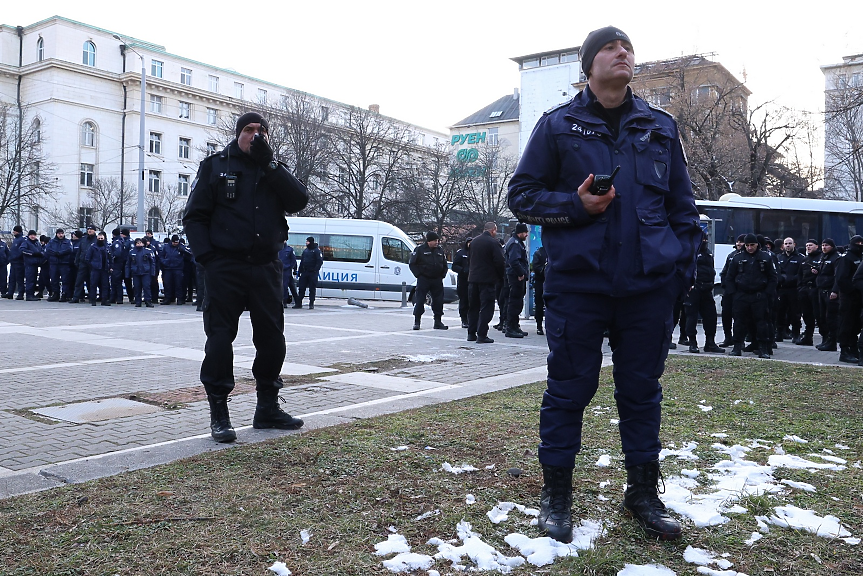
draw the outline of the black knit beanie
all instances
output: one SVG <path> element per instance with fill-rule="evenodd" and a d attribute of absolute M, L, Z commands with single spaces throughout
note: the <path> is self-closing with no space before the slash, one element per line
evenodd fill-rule
<path fill-rule="evenodd" d="M 588 76 L 594 59 L 596 55 L 603 46 L 609 42 L 616 40 L 623 40 L 631 44 L 629 37 L 621 30 L 612 26 L 607 26 L 590 32 L 580 48 L 579 54 L 584 74 Z"/>
<path fill-rule="evenodd" d="M 244 127 L 252 123 L 260 123 L 269 133 L 269 126 L 266 120 L 259 114 L 255 112 L 247 112 L 238 118 L 235 131 L 235 137 L 238 139 Z"/>

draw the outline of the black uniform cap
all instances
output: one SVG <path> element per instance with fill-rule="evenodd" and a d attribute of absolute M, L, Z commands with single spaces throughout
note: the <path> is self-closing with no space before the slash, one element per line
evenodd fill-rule
<path fill-rule="evenodd" d="M 580 48 L 579 54 L 584 74 L 588 76 L 593 61 L 596 55 L 603 46 L 609 42 L 616 40 L 623 40 L 632 44 L 627 34 L 612 25 L 590 32 Z"/>
<path fill-rule="evenodd" d="M 244 127 L 252 123 L 260 123 L 269 133 L 269 126 L 266 120 L 259 114 L 255 112 L 247 112 L 238 118 L 235 131 L 235 137 L 238 138 Z"/>

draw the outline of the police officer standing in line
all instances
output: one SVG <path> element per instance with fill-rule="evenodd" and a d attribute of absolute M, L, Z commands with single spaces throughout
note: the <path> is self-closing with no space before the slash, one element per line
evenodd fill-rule
<path fill-rule="evenodd" d="M 801 327 L 801 315 L 798 294 L 798 280 L 805 257 L 797 251 L 795 242 L 792 237 L 784 238 L 782 250 L 777 256 L 778 260 L 777 312 L 776 333 L 775 338 L 777 342 L 781 342 L 789 337 L 793 342 L 799 340 Z M 791 327 L 790 333 L 787 329 Z"/>
<path fill-rule="evenodd" d="M 76 256 L 76 260 L 77 272 L 75 280 L 74 292 L 70 303 L 79 303 L 85 301 L 84 288 L 84 284 L 87 283 L 88 291 L 91 289 L 89 282 L 90 274 L 90 267 L 88 259 L 88 255 L 89 247 L 95 243 L 97 239 L 96 228 L 94 225 L 88 225 L 86 233 L 79 244 Z"/>
<path fill-rule="evenodd" d="M 459 313 L 462 328 L 468 328 L 469 294 L 468 287 L 468 283 L 470 252 L 470 244 L 472 239 L 467 237 L 462 247 L 457 250 L 453 258 L 452 267 L 452 271 L 457 274 L 457 291 L 459 302 Z"/>
<path fill-rule="evenodd" d="M 297 271 L 299 275 L 298 289 L 299 293 L 292 308 L 297 309 L 302 308 L 302 301 L 305 297 L 307 288 L 309 292 L 309 310 L 314 309 L 314 302 L 316 298 L 316 291 L 318 279 L 318 274 L 323 264 L 323 255 L 316 242 L 314 237 L 310 236 L 306 240 L 306 247 L 302 253 Z"/>
<path fill-rule="evenodd" d="M 36 291 L 37 287 L 38 270 L 44 259 L 43 251 L 43 247 L 35 230 L 30 230 L 25 241 L 21 245 L 21 251 L 23 256 L 25 293 L 27 301 L 37 301 L 42 297 L 37 295 Z"/>
<path fill-rule="evenodd" d="M 836 351 L 839 320 L 838 294 L 832 291 L 835 281 L 835 269 L 836 261 L 839 257 L 834 240 L 826 237 L 822 242 L 821 246 L 822 254 L 818 267 L 818 271 L 815 282 L 819 292 L 819 327 L 823 326 L 822 337 L 822 343 L 815 348 L 822 351 Z"/>
<path fill-rule="evenodd" d="M 8 298 L 7 293 L 8 288 L 7 275 L 7 269 L 10 258 L 10 253 L 6 242 L 0 238 L 0 297 Z"/>
<path fill-rule="evenodd" d="M 669 540 L 681 537 L 681 525 L 668 514 L 658 495 L 662 387 L 659 381 L 671 341 L 673 303 L 692 283 L 695 255 L 702 235 L 676 122 L 666 112 L 650 106 L 627 87 L 634 73 L 634 49 L 627 35 L 617 28 L 608 27 L 591 32 L 581 47 L 582 68 L 588 78 L 588 87 L 568 102 L 545 113 L 537 123 L 509 185 L 508 205 L 519 221 L 542 225 L 542 242 L 549 254 L 545 290 L 548 355 L 548 381 L 540 413 L 540 444 L 538 454 L 544 477 L 538 526 L 552 538 L 568 543 L 572 538 L 572 477 L 575 455 L 580 452 L 583 412 L 597 391 L 602 360 L 603 333 L 608 329 L 613 351 L 615 393 L 628 483 L 622 503 L 651 537 Z M 591 193 L 597 174 L 611 175 L 617 165 L 621 167 L 612 187 Z"/>
<path fill-rule="evenodd" d="M 146 246 L 143 238 L 138 238 L 129 253 L 126 263 L 125 276 L 133 279 L 134 293 L 130 300 L 130 304 L 134 298 L 135 307 L 142 307 L 142 302 L 149 308 L 153 308 L 151 293 L 151 280 L 156 272 L 154 251 Z"/>
<path fill-rule="evenodd" d="M 467 341 L 474 341 L 480 344 L 494 343 L 494 340 L 488 337 L 489 324 L 493 318 L 496 295 L 496 287 L 500 282 L 504 274 L 505 266 L 504 257 L 497 239 L 497 225 L 493 222 L 485 222 L 482 234 L 474 238 L 471 243 L 471 249 L 470 268 L 468 276 L 469 302 Z"/>
<path fill-rule="evenodd" d="M 684 306 L 686 310 L 686 334 L 689 344 L 689 353 L 699 353 L 696 336 L 697 332 L 697 321 L 700 314 L 703 321 L 703 327 L 705 334 L 705 352 L 716 353 L 725 353 L 724 349 L 719 347 L 715 342 L 715 337 L 717 325 L 717 317 L 713 295 L 714 280 L 716 275 L 713 255 L 709 250 L 707 233 L 702 236 L 702 242 L 696 257 L 696 272 L 694 285 L 687 294 L 684 300 Z"/>
<path fill-rule="evenodd" d="M 524 242 L 529 233 L 527 225 L 523 223 L 518 223 L 513 234 L 504 246 L 506 284 L 508 288 L 506 318 L 506 325 L 505 336 L 512 338 L 522 338 L 529 333 L 521 330 L 519 317 L 524 306 L 524 298 L 529 268 L 527 252 Z"/>
<path fill-rule="evenodd" d="M 534 300 L 534 314 L 536 321 L 538 335 L 544 335 L 543 324 L 545 310 L 544 297 L 544 293 L 545 271 L 548 260 L 544 246 L 540 246 L 534 253 L 531 263 L 531 267 L 533 274 Z"/>
<path fill-rule="evenodd" d="M 293 249 L 286 241 L 283 248 L 279 252 L 278 256 L 283 266 L 283 308 L 287 308 L 288 304 L 299 299 L 294 279 L 297 269 L 297 259 Z"/>
<path fill-rule="evenodd" d="M 203 312 L 204 328 L 207 338 L 201 372 L 201 380 L 206 390 L 210 407 L 212 437 L 219 442 L 233 442 L 237 437 L 229 418 L 227 399 L 234 386 L 232 343 L 237 335 L 240 316 L 248 308 L 252 325 L 256 357 L 251 369 L 256 381 L 257 405 L 253 421 L 253 428 L 299 429 L 304 422 L 285 413 L 279 406 L 278 394 L 283 385 L 280 375 L 285 356 L 284 317 L 282 306 L 282 267 L 276 255 L 287 238 L 286 214 L 302 210 L 309 203 L 306 187 L 290 173 L 284 165 L 275 161 L 273 151 L 268 142 L 269 124 L 258 113 L 250 112 L 238 117 L 234 138 L 222 152 L 208 157 L 202 161 L 192 187 L 183 218 L 184 229 L 197 260 L 206 269 L 208 300 Z"/>
<path fill-rule="evenodd" d="M 25 286 L 25 271 L 23 259 L 22 246 L 27 239 L 23 234 L 23 228 L 19 225 L 13 226 L 13 240 L 9 248 L 9 258 L 10 262 L 9 283 L 7 290 L 6 298 L 11 300 L 14 296 L 17 300 L 24 300 Z M 14 295 L 17 291 L 17 297 Z"/>
<path fill-rule="evenodd" d="M 160 242 L 155 238 L 152 230 L 147 230 L 145 233 L 145 245 L 152 250 L 155 258 L 155 265 L 156 273 L 151 279 L 151 284 L 150 291 L 152 299 L 158 302 L 159 298 L 159 286 L 160 256 L 162 246 Z"/>
<path fill-rule="evenodd" d="M 863 262 L 858 267 L 852 278 L 852 285 L 858 293 L 863 294 Z M 861 332 L 857 342 L 857 354 L 859 359 L 858 366 L 863 366 L 863 330 Z M 862 316 L 860 320 L 863 320 Z"/>
<path fill-rule="evenodd" d="M 65 230 L 59 227 L 55 232 L 55 236 L 48 243 L 45 250 L 50 266 L 50 294 L 46 301 L 55 302 L 67 302 L 72 291 L 72 286 L 70 282 L 70 269 L 73 252 L 71 241 L 65 237 Z"/>
<path fill-rule="evenodd" d="M 815 345 L 813 340 L 816 323 L 819 318 L 819 291 L 816 285 L 819 264 L 822 253 L 816 239 L 808 239 L 805 245 L 806 254 L 799 271 L 798 286 L 798 292 L 802 317 L 805 324 L 803 333 L 795 344 L 809 346 Z M 818 322 L 819 332 L 823 337 L 824 327 Z"/>
<path fill-rule="evenodd" d="M 860 360 L 857 354 L 857 346 L 858 336 L 861 331 L 861 312 L 863 305 L 860 292 L 853 287 L 852 278 L 863 260 L 863 236 L 856 235 L 851 238 L 845 253 L 836 259 L 834 285 L 830 296 L 837 295 L 839 300 L 838 309 L 839 322 L 837 335 L 837 339 L 840 349 L 839 362 L 858 364 Z"/>
<path fill-rule="evenodd" d="M 416 247 L 411 254 L 409 261 L 409 268 L 417 279 L 417 284 L 414 293 L 414 321 L 413 330 L 419 330 L 425 307 L 426 293 L 431 295 L 434 320 L 433 329 L 447 330 L 448 326 L 442 323 L 443 309 L 443 278 L 447 275 L 448 268 L 446 256 L 443 250 L 439 245 L 440 237 L 433 231 L 426 233 L 426 242 Z"/>
<path fill-rule="evenodd" d="M 114 238 L 111 245 L 110 252 L 112 260 L 111 285 L 112 293 L 112 301 L 117 304 L 123 304 L 123 288 L 125 283 L 126 289 L 126 293 L 131 304 L 134 293 L 134 288 L 130 279 L 125 278 L 125 267 L 128 256 L 128 253 L 132 246 L 131 240 L 129 238 L 130 229 L 124 228 L 113 232 L 119 232 Z"/>
<path fill-rule="evenodd" d="M 768 319 L 769 309 L 769 299 L 775 296 L 777 276 L 772 258 L 768 252 L 762 249 L 755 234 L 747 234 L 744 240 L 744 250 L 733 257 L 728 273 L 728 284 L 734 295 L 733 313 L 734 317 L 734 346 L 729 355 L 741 356 L 745 337 L 750 325 L 754 325 L 759 358 L 770 358 L 772 351 L 772 341 Z"/>
<path fill-rule="evenodd" d="M 722 310 L 721 314 L 724 336 L 724 341 L 718 346 L 732 346 L 734 341 L 733 334 L 733 288 L 730 290 L 727 281 L 727 273 L 731 262 L 735 255 L 744 250 L 744 242 L 745 234 L 741 234 L 736 238 L 735 248 L 727 255 L 725 263 L 720 275 L 720 283 L 723 289 L 721 304 Z"/>

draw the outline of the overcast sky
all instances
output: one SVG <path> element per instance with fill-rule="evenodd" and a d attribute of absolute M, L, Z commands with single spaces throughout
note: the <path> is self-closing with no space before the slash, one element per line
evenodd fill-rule
<path fill-rule="evenodd" d="M 773 100 L 798 109 L 814 112 L 823 110 L 824 78 L 819 66 L 841 62 L 843 56 L 863 53 L 863 2 L 828 0 L 807 4 L 804 12 L 793 3 L 728 0 L 721 2 L 586 2 L 538 0 L 523 2 L 435 0 L 423 3 L 385 0 L 224 3 L 191 0 L 181 3 L 123 3 L 101 0 L 78 3 L 63 0 L 5 3 L 0 18 L 3 24 L 27 26 L 55 14 L 161 45 L 173 53 L 353 105 L 380 104 L 382 114 L 440 131 L 520 86 L 517 66 L 510 57 L 580 45 L 589 31 L 612 23 L 631 37 L 638 62 L 708 52 L 751 89 L 751 105 Z"/>

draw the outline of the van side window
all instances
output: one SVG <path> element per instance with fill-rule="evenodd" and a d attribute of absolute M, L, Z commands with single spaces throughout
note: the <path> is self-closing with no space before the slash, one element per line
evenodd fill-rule
<path fill-rule="evenodd" d="M 395 238 L 383 237 L 382 240 L 382 250 L 384 258 L 391 261 L 403 263 L 409 263 L 411 253 L 411 249 L 401 240 Z"/>
<path fill-rule="evenodd" d="M 372 252 L 373 240 L 373 236 L 363 236 L 332 234 L 320 234 L 319 246 L 321 250 L 325 261 L 332 261 L 365 263 L 370 261 Z"/>

